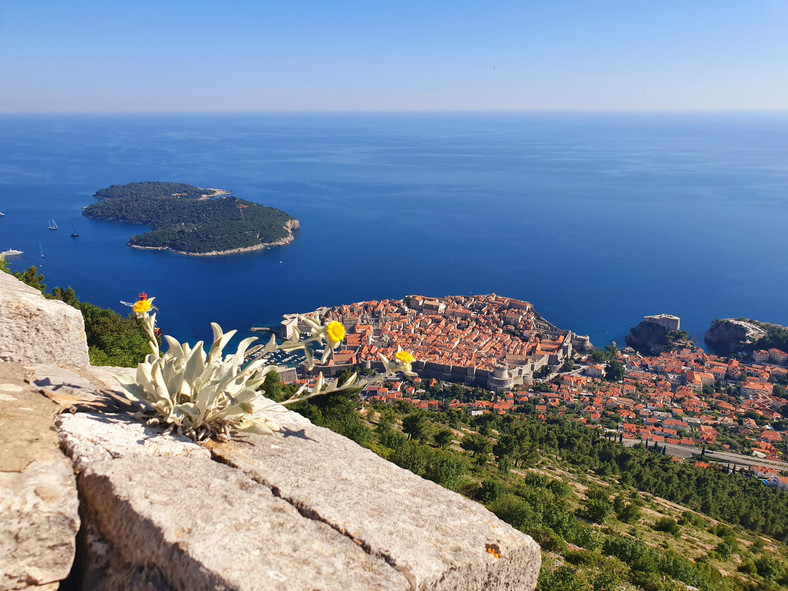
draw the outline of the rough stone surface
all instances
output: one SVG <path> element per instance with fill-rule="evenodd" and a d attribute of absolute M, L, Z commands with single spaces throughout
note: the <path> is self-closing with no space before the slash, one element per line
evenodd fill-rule
<path fill-rule="evenodd" d="M 77 405 L 89 405 L 102 402 L 102 396 L 99 389 L 87 379 L 74 371 L 57 366 L 55 365 L 27 365 L 28 379 L 44 395 L 64 409 Z"/>
<path fill-rule="evenodd" d="M 120 367 L 97 367 L 91 366 L 80 370 L 80 372 L 92 382 L 97 387 L 120 392 L 121 390 L 119 383 L 116 376 L 120 375 L 133 376 L 136 372 L 136 368 Z"/>
<path fill-rule="evenodd" d="M 59 414 L 55 421 L 61 446 L 72 459 L 75 471 L 81 471 L 92 462 L 121 457 L 144 457 L 153 456 L 166 457 L 180 455 L 210 458 L 210 453 L 203 447 L 184 437 L 172 434 L 163 435 L 161 427 L 149 427 L 129 414 L 135 409 L 129 406 L 127 413 L 119 413 L 113 399 L 107 397 L 102 390 L 108 390 L 114 380 L 113 373 L 117 369 L 101 371 L 97 368 L 71 371 L 57 366 L 37 365 L 27 368 L 28 378 L 39 391 L 65 409 L 75 410 L 79 408 L 82 412 Z M 91 381 L 75 372 L 80 371 L 90 376 Z M 106 384 L 96 379 L 96 375 L 104 377 Z M 116 393 L 120 397 L 119 387 Z"/>
<path fill-rule="evenodd" d="M 0 361 L 22 362 L 27 364 L 44 363 L 60 365 L 81 366 L 89 366 L 88 352 L 83 317 L 78 310 L 62 302 L 44 298 L 38 290 L 26 285 L 8 273 L 0 273 Z"/>
<path fill-rule="evenodd" d="M 53 424 L 58 407 L 35 391 L 25 380 L 25 369 L 17 363 L 0 363 L 0 488 L 0 589 L 56 589 L 69 572 L 75 555 L 75 538 L 79 525 L 77 489 L 71 463 L 60 450 Z"/>
<path fill-rule="evenodd" d="M 248 441 L 211 445 L 212 452 L 218 459 L 242 470 L 297 507 L 303 513 L 328 524 L 365 548 L 371 555 L 383 558 L 409 579 L 414 589 L 456 590 L 533 589 L 540 569 L 540 548 L 533 540 L 500 520 L 482 506 L 392 464 L 345 438 L 323 428 L 291 418 L 296 428 L 288 428 L 288 417 L 281 415 L 278 419 L 284 430 L 272 437 L 250 436 Z"/>
<path fill-rule="evenodd" d="M 82 471 L 94 462 L 116 458 L 140 458 L 140 469 L 144 469 L 144 460 L 149 457 L 162 457 L 183 456 L 210 459 L 210 451 L 184 437 L 172 434 L 163 435 L 161 427 L 149 427 L 135 418 L 120 414 L 81 413 L 71 414 L 64 413 L 58 416 L 57 423 L 62 446 L 71 458 L 77 471 Z"/>
<path fill-rule="evenodd" d="M 207 459 L 179 457 L 164 458 L 150 457 L 143 463 L 132 457 L 94 463 L 79 476 L 79 487 L 89 509 L 88 522 L 94 522 L 108 546 L 92 545 L 102 555 L 87 561 L 94 566 L 101 565 L 101 572 L 87 569 L 81 582 L 82 589 L 186 589 L 194 591 L 220 589 L 267 590 L 328 590 L 411 589 L 406 579 L 382 560 L 366 553 L 356 544 L 321 522 L 304 518 L 295 508 L 237 470 Z"/>
<path fill-rule="evenodd" d="M 748 320 L 743 320 L 727 318 L 725 319 L 715 319 L 712 323 L 704 338 L 706 342 L 720 349 L 724 349 L 730 352 L 736 351 L 742 346 L 758 340 L 766 334 L 766 330 L 753 322 Z"/>

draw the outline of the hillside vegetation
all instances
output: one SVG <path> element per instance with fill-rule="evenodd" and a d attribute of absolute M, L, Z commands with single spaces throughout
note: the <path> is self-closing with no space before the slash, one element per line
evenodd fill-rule
<path fill-rule="evenodd" d="M 776 348 L 788 352 L 788 327 L 775 324 L 756 321 L 750 321 L 766 331 L 766 334 L 754 342 L 744 345 L 739 349 L 743 351 L 751 351 L 760 349 L 767 350 L 771 348 Z"/>
<path fill-rule="evenodd" d="M 678 463 L 658 450 L 624 447 L 613 437 L 566 418 L 538 420 L 534 414 L 472 416 L 454 408 L 436 412 L 417 410 L 405 403 L 367 406 L 349 394 L 302 402 L 297 410 L 316 423 L 331 428 L 406 469 L 484 504 L 502 519 L 534 538 L 543 548 L 543 564 L 538 591 L 587 591 L 624 590 L 671 591 L 693 587 L 703 591 L 774 590 L 788 586 L 786 542 L 788 538 L 788 492 L 763 486 L 757 479 L 695 466 L 692 462 Z M 266 389 L 274 397 L 286 395 L 288 389 L 272 375 Z"/>
<path fill-rule="evenodd" d="M 134 182 L 123 185 L 112 185 L 106 188 L 98 190 L 93 196 L 99 199 L 120 198 L 135 198 L 162 197 L 181 196 L 190 199 L 199 199 L 213 192 L 208 189 L 204 189 L 187 184 L 181 183 L 159 182 L 146 181 L 144 182 Z"/>

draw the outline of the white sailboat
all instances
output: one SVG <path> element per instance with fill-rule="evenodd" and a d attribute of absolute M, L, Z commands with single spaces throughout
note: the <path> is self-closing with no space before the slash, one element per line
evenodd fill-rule
<path fill-rule="evenodd" d="M 43 248 L 40 242 L 39 241 L 40 255 L 40 256 L 42 259 L 45 258 L 44 251 L 43 253 Z"/>
<path fill-rule="evenodd" d="M 58 227 L 54 219 L 55 218 L 50 218 L 49 223 L 49 230 L 58 230 Z"/>

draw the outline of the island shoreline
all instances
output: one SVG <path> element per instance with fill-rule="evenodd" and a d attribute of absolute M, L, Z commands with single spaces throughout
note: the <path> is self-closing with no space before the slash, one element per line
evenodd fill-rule
<path fill-rule="evenodd" d="M 294 218 L 285 223 L 284 228 L 288 232 L 288 236 L 272 242 L 262 243 L 254 245 L 221 251 L 211 251 L 202 253 L 182 251 L 177 251 L 165 246 L 159 247 L 134 245 L 130 243 L 126 244 L 132 248 L 143 250 L 162 250 L 185 256 L 223 256 L 260 251 L 273 246 L 284 246 L 293 242 L 295 238 L 293 230 L 300 230 L 300 221 Z"/>
<path fill-rule="evenodd" d="M 283 246 L 295 241 L 294 230 L 301 229 L 299 220 L 281 210 L 233 197 L 230 191 L 218 188 L 203 188 L 183 183 L 144 181 L 111 186 L 97 191 L 93 196 L 100 201 L 86 207 L 82 215 L 91 219 L 128 223 L 146 226 L 149 232 L 131 236 L 125 245 L 144 250 L 163 250 L 186 256 L 224 256 L 259 251 L 274 246 Z M 234 220 L 247 218 L 244 212 L 247 208 L 250 216 L 248 225 L 241 230 L 234 225 Z M 157 217 L 154 213 L 163 203 L 171 204 L 164 217 Z M 180 239 L 172 234 L 185 227 L 191 234 Z M 159 230 L 165 230 L 163 237 L 156 238 L 150 237 Z M 179 242 L 190 250 L 177 250 L 174 245 Z M 238 207 L 238 213 L 234 208 L 227 210 L 234 205 Z M 270 241 L 264 243 L 263 235 Z M 204 204 L 195 209 L 200 201 Z M 205 247 L 205 251 L 195 250 Z"/>

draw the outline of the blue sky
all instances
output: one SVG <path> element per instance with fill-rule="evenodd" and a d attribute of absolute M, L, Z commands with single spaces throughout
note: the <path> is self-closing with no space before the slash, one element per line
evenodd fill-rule
<path fill-rule="evenodd" d="M 0 112 L 125 112 L 565 110 L 788 110 L 788 0 L 497 1 L 433 0 L 350 1 L 159 1 L 0 0 Z"/>

